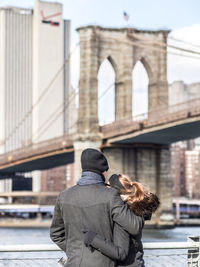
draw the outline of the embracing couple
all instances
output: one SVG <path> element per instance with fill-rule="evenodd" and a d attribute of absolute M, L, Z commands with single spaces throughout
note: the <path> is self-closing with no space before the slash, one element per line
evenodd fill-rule
<path fill-rule="evenodd" d="M 159 201 L 156 195 L 144 189 L 140 183 L 132 182 L 130 178 L 121 174 L 113 174 L 109 180 L 109 185 L 105 183 L 105 176 L 106 172 L 109 168 L 107 160 L 104 154 L 94 149 L 89 148 L 83 151 L 81 157 L 82 175 L 76 185 L 60 193 L 57 199 L 52 224 L 50 230 L 51 239 L 67 254 L 67 261 L 64 266 L 69 267 L 113 267 L 126 266 L 133 267 L 144 266 L 143 253 L 143 249 L 141 240 L 144 221 L 151 219 L 151 215 L 159 207 Z"/>

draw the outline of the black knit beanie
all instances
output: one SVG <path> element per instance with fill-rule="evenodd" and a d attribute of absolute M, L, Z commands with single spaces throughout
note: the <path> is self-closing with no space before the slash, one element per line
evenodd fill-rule
<path fill-rule="evenodd" d="M 108 170 L 109 168 L 107 160 L 103 153 L 95 149 L 90 148 L 83 150 L 81 157 L 81 162 L 82 170 L 83 172 L 88 171 L 94 172 L 101 175 L 103 172 Z"/>
<path fill-rule="evenodd" d="M 120 191 L 121 190 L 125 190 L 125 189 L 119 180 L 119 175 L 118 174 L 114 174 L 109 178 L 110 186 L 115 188 L 119 190 Z"/>

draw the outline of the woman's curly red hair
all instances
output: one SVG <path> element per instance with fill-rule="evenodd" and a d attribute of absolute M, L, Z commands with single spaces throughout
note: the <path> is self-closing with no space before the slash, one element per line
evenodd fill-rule
<path fill-rule="evenodd" d="M 150 192 L 147 190 L 145 190 L 141 183 L 137 182 L 132 182 L 130 178 L 128 176 L 121 174 L 119 174 L 119 180 L 122 185 L 123 185 L 124 189 L 125 190 L 120 190 L 120 193 L 127 196 L 125 201 L 126 201 L 130 209 L 137 215 L 142 216 L 147 215 L 147 213 L 151 214 L 151 213 L 155 212 L 157 208 L 158 208 L 160 203 L 158 197 L 154 194 Z"/>

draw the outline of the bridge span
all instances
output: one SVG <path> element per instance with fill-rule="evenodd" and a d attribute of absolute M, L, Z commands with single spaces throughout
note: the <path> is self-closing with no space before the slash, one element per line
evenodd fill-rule
<path fill-rule="evenodd" d="M 80 35 L 80 70 L 79 93 L 79 103 L 76 135 L 67 135 L 43 142 L 24 147 L 0 156 L 0 178 L 22 174 L 29 171 L 46 169 L 74 162 L 74 169 L 76 180 L 80 175 L 80 156 L 83 149 L 89 147 L 100 149 L 104 152 L 109 162 L 109 171 L 107 175 L 114 173 L 124 173 L 148 186 L 152 192 L 156 192 L 160 198 L 161 205 L 157 213 L 153 218 L 152 222 L 160 226 L 164 225 L 173 226 L 175 221 L 172 212 L 172 181 L 170 175 L 170 154 L 169 145 L 174 142 L 190 139 L 199 136 L 200 130 L 200 99 L 193 100 L 174 106 L 168 106 L 167 58 L 167 42 L 168 30 L 149 31 L 132 28 L 125 28 L 119 29 L 96 26 L 88 26 L 77 29 Z M 98 120 L 98 71 L 105 58 L 109 60 L 115 72 L 115 122 L 101 127 Z M 148 91 L 148 114 L 132 118 L 132 71 L 138 60 L 142 63 L 147 72 L 149 80 Z M 139 45 L 139 40 L 143 40 L 147 45 Z"/>
<path fill-rule="evenodd" d="M 110 124 L 106 125 L 101 128 L 103 134 L 103 138 L 109 143 L 119 143 L 123 144 L 138 143 L 144 143 L 155 144 L 168 145 L 172 143 L 180 141 L 185 140 L 193 139 L 199 136 L 200 132 L 200 99 L 194 99 L 189 101 L 178 104 L 171 106 L 157 109 L 145 114 L 134 117 L 131 119 L 127 119 L 116 121 Z"/>
<path fill-rule="evenodd" d="M 0 180 L 11 176 L 15 176 L 17 173 L 22 174 L 20 173 L 30 172 L 36 170 L 42 170 L 56 167 L 72 163 L 74 162 L 74 150 L 73 146 L 72 135 L 68 135 L 60 137 L 49 140 L 23 147 L 23 148 L 0 155 Z"/>
<path fill-rule="evenodd" d="M 102 133 L 101 148 L 104 149 L 107 147 L 120 147 L 123 145 L 137 145 L 141 146 L 142 144 L 161 145 L 170 145 L 171 143 L 183 140 L 193 139 L 199 136 L 200 130 L 200 99 L 196 99 L 176 105 L 159 109 L 151 112 L 134 117 L 131 119 L 123 119 L 101 127 L 100 132 Z M 70 134 L 27 146 L 0 156 L 0 177 L 1 179 L 17 173 L 29 172 L 35 170 L 43 170 L 68 164 L 74 162 L 74 149 L 73 134 Z"/>

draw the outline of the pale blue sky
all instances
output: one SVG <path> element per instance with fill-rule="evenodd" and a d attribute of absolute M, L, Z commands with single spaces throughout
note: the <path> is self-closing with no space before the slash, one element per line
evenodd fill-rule
<path fill-rule="evenodd" d="M 74 31 L 76 27 L 88 24 L 97 24 L 105 26 L 118 27 L 130 25 L 141 28 L 156 29 L 166 27 L 173 30 L 175 29 L 200 23 L 200 18 L 199 14 L 200 8 L 200 0 L 133 0 L 60 0 L 59 2 L 63 4 L 63 8 L 64 18 L 72 20 L 72 30 Z M 11 5 L 19 6 L 29 8 L 33 8 L 34 0 L 0 0 L 0 6 Z M 126 11 L 130 16 L 128 23 L 122 18 L 123 11 Z"/>

